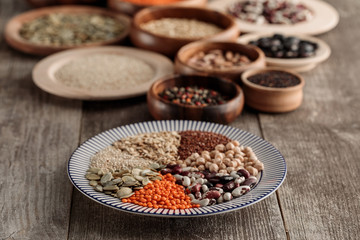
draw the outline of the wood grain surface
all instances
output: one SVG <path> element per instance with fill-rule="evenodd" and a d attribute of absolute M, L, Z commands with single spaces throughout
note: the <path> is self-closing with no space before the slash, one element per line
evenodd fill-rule
<path fill-rule="evenodd" d="M 356 31 L 360 23 L 360 2 L 356 0 L 327 0 L 339 11 L 341 18 L 339 26 L 332 31 L 319 37 L 332 47 L 332 57 L 317 68 L 303 75 L 306 81 L 303 105 L 294 112 L 283 114 L 262 114 L 245 107 L 242 113 L 232 125 L 262 137 L 277 147 L 285 157 L 288 167 L 288 174 L 284 183 L 275 194 L 256 204 L 241 210 L 211 217 L 184 219 L 175 219 L 144 217 L 129 214 L 105 207 L 92 201 L 73 188 L 66 175 L 66 163 L 72 152 L 82 142 L 88 138 L 107 129 L 130 123 L 152 120 L 148 111 L 145 96 L 126 100 L 102 102 L 84 102 L 64 99 L 50 95 L 40 90 L 32 83 L 31 70 L 40 59 L 13 50 L 3 41 L 4 26 L 9 18 L 27 10 L 26 0 L 0 0 L 0 209 L 0 240 L 27 239 L 172 239 L 288 239 L 295 240 L 360 239 L 360 187 L 357 181 L 360 170 L 360 80 L 360 47 L 357 43 L 360 38 L 360 31 Z"/>

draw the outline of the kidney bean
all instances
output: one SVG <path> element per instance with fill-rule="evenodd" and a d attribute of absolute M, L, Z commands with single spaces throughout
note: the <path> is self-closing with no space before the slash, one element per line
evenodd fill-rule
<path fill-rule="evenodd" d="M 251 176 L 249 172 L 247 170 L 243 169 L 239 169 L 237 172 L 238 175 L 241 176 L 245 177 L 245 179 L 249 178 Z"/>
<path fill-rule="evenodd" d="M 207 192 L 206 192 L 204 196 L 204 198 L 214 199 L 218 199 L 221 195 L 222 194 L 218 191 L 212 190 Z"/>
<path fill-rule="evenodd" d="M 220 180 L 217 176 L 216 178 L 211 178 L 207 180 L 213 184 L 216 184 L 220 182 Z"/>
<path fill-rule="evenodd" d="M 232 176 L 227 175 L 220 177 L 220 179 L 221 183 L 225 184 L 226 183 L 234 180 L 234 178 Z"/>
<path fill-rule="evenodd" d="M 217 202 L 218 201 L 214 199 L 210 199 L 208 206 L 215 205 Z"/>
<path fill-rule="evenodd" d="M 193 193 L 200 192 L 201 186 L 202 185 L 198 183 L 196 184 L 191 188 L 191 192 Z"/>
<path fill-rule="evenodd" d="M 180 167 L 180 165 L 178 164 L 169 164 L 165 167 L 168 168 L 172 169 L 176 167 Z"/>
<path fill-rule="evenodd" d="M 185 176 L 184 176 L 182 181 L 182 185 L 186 187 L 190 186 L 191 182 L 189 177 Z"/>
<path fill-rule="evenodd" d="M 188 178 L 191 174 L 191 172 L 187 171 L 182 171 L 181 174 L 183 176 L 187 176 Z"/>
<path fill-rule="evenodd" d="M 202 196 L 201 192 L 196 192 L 195 195 L 196 200 L 197 199 L 201 199 L 202 197 Z"/>
<path fill-rule="evenodd" d="M 227 183 L 223 186 L 223 190 L 226 192 L 229 192 L 233 190 L 235 188 L 235 184 L 234 181 L 231 181 Z"/>
<path fill-rule="evenodd" d="M 181 166 L 177 165 L 179 166 L 176 166 L 172 168 L 172 172 L 175 174 L 179 174 L 183 171 L 182 170 Z"/>
<path fill-rule="evenodd" d="M 202 184 L 204 184 L 204 179 L 203 178 L 199 178 L 195 180 L 197 181 L 195 182 Z"/>
<path fill-rule="evenodd" d="M 161 174 L 164 175 L 168 174 L 169 172 L 171 174 L 172 173 L 172 169 L 168 168 L 163 168 L 165 169 L 161 170 Z"/>
<path fill-rule="evenodd" d="M 211 187 L 210 189 L 209 187 L 209 190 L 213 190 L 218 191 L 221 193 L 223 193 L 224 192 L 222 188 L 215 187 Z"/>
<path fill-rule="evenodd" d="M 245 177 L 241 176 L 242 177 L 236 178 L 234 182 L 240 184 L 244 182 L 245 181 Z"/>
<path fill-rule="evenodd" d="M 209 179 L 207 180 L 215 178 L 219 177 L 215 174 L 217 173 L 210 173 L 206 175 L 206 179 Z"/>
<path fill-rule="evenodd" d="M 205 175 L 201 172 L 196 172 L 192 175 L 196 178 L 205 178 Z"/>
<path fill-rule="evenodd" d="M 229 201 L 233 199 L 233 197 L 231 193 L 229 192 L 225 192 L 227 193 L 224 193 L 223 197 L 224 201 Z"/>
<path fill-rule="evenodd" d="M 210 182 L 206 182 L 205 185 L 209 188 L 213 187 L 214 185 Z"/>
<path fill-rule="evenodd" d="M 203 186 L 202 184 L 202 189 L 201 189 L 203 193 L 207 192 L 209 190 L 208 186 L 204 184 Z"/>
<path fill-rule="evenodd" d="M 240 184 L 243 186 L 247 186 L 252 187 L 257 183 L 257 178 L 253 176 L 250 177 Z"/>
<path fill-rule="evenodd" d="M 184 177 L 178 174 L 174 174 L 176 175 L 173 175 L 176 180 L 182 180 L 183 178 Z"/>
<path fill-rule="evenodd" d="M 217 199 L 217 203 L 221 203 L 225 201 L 224 200 L 223 196 L 221 196 Z"/>
<path fill-rule="evenodd" d="M 176 180 L 176 182 L 175 183 L 179 185 L 183 185 L 183 181 L 181 180 Z"/>
<path fill-rule="evenodd" d="M 192 194 L 188 194 L 188 196 L 189 196 L 191 200 L 195 199 L 195 196 Z"/>
<path fill-rule="evenodd" d="M 222 188 L 223 188 L 223 184 L 219 183 L 215 185 L 215 187 Z"/>
<path fill-rule="evenodd" d="M 207 206 L 210 202 L 210 200 L 205 198 L 205 199 L 200 200 L 196 199 L 192 200 L 191 202 L 194 204 L 199 204 L 201 208 L 202 207 Z"/>
<path fill-rule="evenodd" d="M 234 182 L 234 188 L 236 188 L 240 186 L 240 183 L 238 183 Z"/>
<path fill-rule="evenodd" d="M 233 197 L 239 197 L 244 194 L 250 191 L 250 187 L 248 186 L 241 186 L 239 187 L 234 189 L 232 192 Z"/>

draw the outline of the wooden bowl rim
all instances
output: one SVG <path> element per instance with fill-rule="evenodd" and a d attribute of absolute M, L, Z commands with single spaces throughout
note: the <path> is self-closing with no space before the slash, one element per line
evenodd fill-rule
<path fill-rule="evenodd" d="M 202 40 L 200 41 L 192 42 L 180 48 L 178 52 L 177 53 L 176 58 L 179 62 L 180 63 L 194 70 L 209 73 L 218 74 L 231 73 L 236 74 L 240 72 L 243 72 L 245 67 L 245 69 L 249 67 L 255 66 L 262 61 L 265 61 L 265 55 L 261 49 L 255 46 L 251 45 L 247 45 L 235 42 L 215 41 L 210 41 Z M 226 46 L 229 45 L 240 45 L 243 47 L 245 47 L 255 51 L 258 55 L 258 56 L 255 60 L 248 64 L 243 66 L 241 66 L 227 70 L 210 70 L 197 67 L 187 64 L 187 63 L 182 57 L 183 52 L 195 47 L 202 46 L 210 45 L 215 43 Z M 220 49 L 223 50 L 225 49 Z"/>
<path fill-rule="evenodd" d="M 146 8 L 156 6 L 182 6 L 183 3 L 181 2 L 201 2 L 205 0 L 178 0 L 177 2 L 169 3 L 165 3 L 156 5 L 152 4 L 138 4 L 126 1 L 120 0 L 108 0 L 108 1 L 124 3 L 133 5 L 134 6 L 142 8 Z"/>
<path fill-rule="evenodd" d="M 266 92 L 281 93 L 297 91 L 303 88 L 305 84 L 305 81 L 303 77 L 297 73 L 283 68 L 271 67 L 268 67 L 264 68 L 250 69 L 244 72 L 241 77 L 243 84 L 253 89 Z M 283 88 L 266 87 L 253 83 L 248 80 L 248 77 L 255 75 L 259 73 L 267 72 L 271 72 L 272 71 L 279 71 L 288 73 L 297 77 L 300 81 L 300 83 L 294 86 Z"/>
<path fill-rule="evenodd" d="M 208 39 L 216 37 L 221 35 L 233 29 L 237 29 L 237 26 L 233 18 L 221 12 L 214 10 L 206 8 L 185 6 L 178 6 L 168 5 L 166 6 L 156 6 L 145 8 L 140 10 L 134 15 L 132 23 L 132 28 L 138 31 L 155 37 L 159 39 L 168 40 L 172 40 L 183 41 L 188 43 L 204 39 Z M 188 9 L 197 10 L 203 12 L 208 12 L 213 14 L 215 13 L 225 19 L 229 19 L 230 25 L 225 28 L 219 27 L 223 30 L 215 34 L 204 37 L 196 38 L 179 38 L 169 37 L 162 35 L 157 34 L 146 30 L 140 27 L 140 24 L 138 24 L 140 18 L 155 11 L 164 11 L 172 9 L 183 11 L 190 10 Z M 189 19 L 184 15 L 183 19 Z M 211 23 L 218 27 L 217 23 Z M 157 20 L 162 18 L 153 18 Z M 197 20 L 197 18 L 192 18 Z M 198 21 L 203 21 L 202 19 Z"/>
<path fill-rule="evenodd" d="M 183 107 L 181 108 L 196 109 L 213 109 L 222 108 L 230 104 L 239 100 L 243 94 L 243 91 L 240 86 L 229 79 L 224 77 L 210 76 L 196 75 L 189 75 L 173 74 L 161 78 L 155 81 L 151 86 L 148 92 L 148 94 L 152 95 L 155 99 L 169 105 Z M 193 78 L 191 77 L 210 78 L 211 78 L 222 81 L 224 81 L 230 84 L 230 85 L 234 85 L 236 92 L 235 96 L 225 103 L 217 105 L 202 106 L 198 106 L 173 103 L 162 98 L 155 92 L 154 88 L 159 85 L 176 78 Z"/>
<path fill-rule="evenodd" d="M 87 47 L 91 47 L 114 44 L 119 42 L 129 35 L 131 27 L 131 21 L 130 17 L 120 13 L 110 10 L 104 8 L 88 6 L 76 5 L 65 5 L 63 6 L 57 6 L 45 7 L 32 10 L 22 13 L 14 17 L 6 24 L 5 31 L 5 38 L 8 43 L 15 48 L 21 51 L 28 53 L 42 55 L 48 55 L 46 54 L 37 53 L 37 51 L 46 51 L 50 54 L 56 52 L 76 48 Z M 104 41 L 90 43 L 77 45 L 56 46 L 31 43 L 20 36 L 19 31 L 25 21 L 33 20 L 42 16 L 48 15 L 54 13 L 63 13 L 63 12 L 71 14 L 80 12 L 83 14 L 90 14 L 92 13 L 112 17 L 120 21 L 124 25 L 124 29 L 122 33 L 116 38 Z M 25 45 L 23 47 L 13 46 L 19 44 Z M 22 48 L 31 48 L 31 50 L 25 50 Z M 12 43 L 14 40 L 15 44 Z"/>

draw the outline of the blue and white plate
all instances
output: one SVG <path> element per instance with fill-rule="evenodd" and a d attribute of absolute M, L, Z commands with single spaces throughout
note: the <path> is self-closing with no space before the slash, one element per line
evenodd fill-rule
<path fill-rule="evenodd" d="M 75 187 L 82 193 L 91 199 L 106 206 L 130 213 L 152 216 L 165 217 L 194 217 L 205 216 L 224 213 L 240 209 L 249 206 L 262 200 L 270 195 L 281 185 L 285 178 L 287 170 L 285 161 L 282 155 L 276 148 L 266 141 L 252 134 L 242 130 L 228 126 L 214 123 L 207 122 L 180 120 L 165 120 L 163 121 L 154 121 L 138 123 L 114 128 L 99 134 L 89 139 L 76 149 L 69 160 L 68 165 L 68 176 Z M 89 181 L 85 177 L 85 175 L 90 163 L 90 159 L 95 153 L 122 138 L 148 132 L 171 131 L 184 131 L 187 130 L 195 130 L 215 132 L 226 136 L 231 139 L 239 141 L 241 145 L 250 146 L 258 157 L 264 164 L 264 170 L 261 174 L 258 183 L 251 191 L 244 195 L 231 201 L 211 206 L 181 210 L 155 209 L 140 206 L 129 203 L 122 203 L 119 199 L 97 192 L 89 185 Z"/>

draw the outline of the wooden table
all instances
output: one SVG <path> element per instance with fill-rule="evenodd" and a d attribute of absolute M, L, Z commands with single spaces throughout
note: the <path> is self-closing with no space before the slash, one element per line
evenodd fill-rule
<path fill-rule="evenodd" d="M 333 51 L 329 60 L 309 73 L 303 74 L 306 80 L 305 98 L 301 108 L 294 112 L 283 114 L 265 114 L 246 109 L 232 125 L 262 137 L 277 147 L 285 157 L 288 165 L 287 178 L 277 192 L 261 202 L 241 210 L 211 217 L 184 219 L 169 219 L 136 216 L 105 207 L 92 201 L 73 188 L 67 176 L 66 165 L 69 156 L 81 142 L 98 133 L 113 127 L 152 119 L 148 112 L 145 97 L 118 101 L 102 102 L 85 102 L 65 99 L 47 94 L 33 84 L 30 71 L 41 58 L 26 55 L 12 49 L 0 37 L 0 239 L 230 239 L 317 239 L 360 239 L 360 186 L 358 182 L 360 167 L 360 43 L 360 16 L 360 0 L 327 0 L 340 11 L 341 21 L 337 28 L 326 34 L 321 35 L 322 39 L 329 43 Z M 5 23 L 11 17 L 30 8 L 21 0 L 0 0 L 0 32 L 3 33 Z"/>

